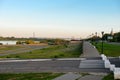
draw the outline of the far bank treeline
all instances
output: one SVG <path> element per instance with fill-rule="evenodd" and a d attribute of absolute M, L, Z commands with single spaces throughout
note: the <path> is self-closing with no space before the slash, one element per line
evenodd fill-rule
<path fill-rule="evenodd" d="M 58 39 L 46 39 L 36 40 L 38 41 L 34 40 L 28 39 L 30 40 L 21 41 L 23 40 L 18 40 L 16 44 L 34 44 L 45 43 L 51 45 L 66 45 L 66 47 L 69 43 L 69 41 L 68 40 Z"/>
<path fill-rule="evenodd" d="M 64 45 L 68 45 L 70 41 L 69 40 L 61 39 L 57 39 L 59 38 L 55 39 L 43 38 L 44 39 L 40 38 L 22 38 L 8 37 L 0 37 L 0 40 L 6 41 L 11 40 L 15 41 L 13 40 L 17 41 L 16 44 L 36 44 L 43 43 L 51 45 L 57 45 L 61 44 Z"/>

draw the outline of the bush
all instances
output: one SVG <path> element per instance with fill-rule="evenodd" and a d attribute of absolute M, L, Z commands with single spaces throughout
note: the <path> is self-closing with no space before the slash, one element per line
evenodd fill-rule
<path fill-rule="evenodd" d="M 20 56 L 15 56 L 15 58 L 20 58 Z"/>
<path fill-rule="evenodd" d="M 63 54 L 58 55 L 61 56 L 61 57 L 65 55 Z"/>
<path fill-rule="evenodd" d="M 22 44 L 22 42 L 21 41 L 17 41 L 16 44 Z"/>
<path fill-rule="evenodd" d="M 34 44 L 34 41 L 32 40 L 26 40 L 25 43 L 28 44 Z"/>
<path fill-rule="evenodd" d="M 31 54 L 32 52 L 33 51 L 28 52 Z"/>
<path fill-rule="evenodd" d="M 3 45 L 3 43 L 0 43 L 0 45 Z"/>
<path fill-rule="evenodd" d="M 58 58 L 57 54 L 56 56 L 55 54 L 54 58 Z"/>
<path fill-rule="evenodd" d="M 9 56 L 5 57 L 8 58 L 12 58 Z"/>
<path fill-rule="evenodd" d="M 58 58 L 60 56 L 57 55 L 53 55 L 55 56 L 51 56 L 51 58 Z"/>

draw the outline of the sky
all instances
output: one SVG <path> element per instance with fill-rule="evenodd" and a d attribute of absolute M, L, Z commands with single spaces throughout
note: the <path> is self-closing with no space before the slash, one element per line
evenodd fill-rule
<path fill-rule="evenodd" d="M 120 31 L 120 0 L 0 0 L 0 36 L 4 36 L 6 37 L 10 36 L 19 37 L 33 37 L 33 33 L 35 33 L 35 37 L 39 37 L 56 38 L 72 38 L 70 37 L 79 38 L 85 38 L 92 34 L 93 32 L 93 35 L 96 31 L 98 34 L 99 35 L 101 35 L 101 31 L 104 31 L 105 33 L 109 33 L 113 27 L 113 31 L 116 32 Z"/>

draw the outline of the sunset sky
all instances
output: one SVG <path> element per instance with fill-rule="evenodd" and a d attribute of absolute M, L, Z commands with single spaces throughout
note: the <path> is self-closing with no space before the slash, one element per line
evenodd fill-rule
<path fill-rule="evenodd" d="M 78 38 L 84 38 L 88 36 L 93 33 L 98 32 L 99 35 L 101 35 L 101 31 L 103 31 L 106 33 L 110 32 L 113 27 L 113 31 L 116 32 L 120 31 L 120 0 L 0 0 L 0 36 L 6 36 L 25 37 L 32 37 L 34 32 L 36 37 L 64 38 L 69 38 L 73 37 Z"/>

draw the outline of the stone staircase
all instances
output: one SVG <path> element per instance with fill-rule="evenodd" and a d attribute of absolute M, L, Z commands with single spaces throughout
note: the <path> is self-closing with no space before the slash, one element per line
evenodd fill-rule
<path fill-rule="evenodd" d="M 89 69 L 101 69 L 105 68 L 104 65 L 104 61 L 102 60 L 82 60 L 80 63 L 79 68 L 83 68 L 86 69 L 84 68 Z"/>
<path fill-rule="evenodd" d="M 92 72 L 96 72 L 99 73 L 97 72 L 102 73 L 108 73 L 111 71 L 109 69 L 105 68 L 104 59 L 103 61 L 101 57 L 94 57 L 92 58 L 87 58 L 83 60 L 81 60 L 79 65 L 79 69 L 85 72 L 91 73 Z"/>

